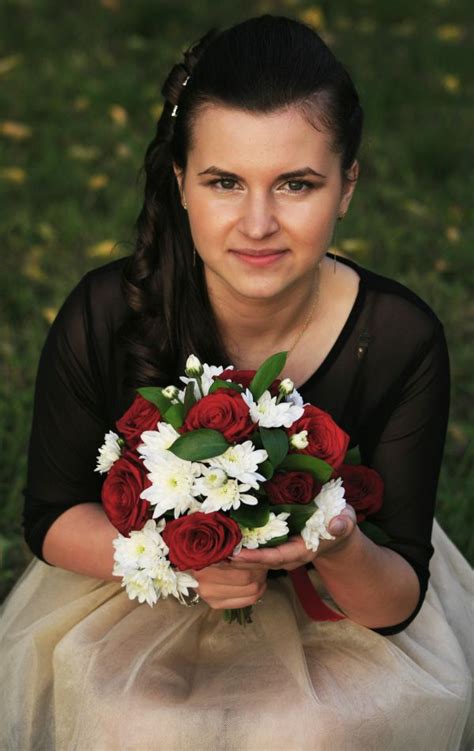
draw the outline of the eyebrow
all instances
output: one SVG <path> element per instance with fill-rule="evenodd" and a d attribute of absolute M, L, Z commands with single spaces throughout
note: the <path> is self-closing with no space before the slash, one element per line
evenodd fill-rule
<path fill-rule="evenodd" d="M 306 167 L 280 174 L 277 178 L 279 180 L 289 180 L 310 175 L 319 177 L 324 178 L 328 176 L 319 173 L 307 165 Z M 198 173 L 198 176 L 205 175 L 225 176 L 237 180 L 243 180 L 243 178 L 236 174 L 220 168 L 216 166 L 211 166 L 203 171 Z"/>

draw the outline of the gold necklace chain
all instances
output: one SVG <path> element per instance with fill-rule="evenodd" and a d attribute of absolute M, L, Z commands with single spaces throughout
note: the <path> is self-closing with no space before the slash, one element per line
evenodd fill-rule
<path fill-rule="evenodd" d="M 313 317 L 316 306 L 319 296 L 320 268 L 320 264 L 318 264 L 316 269 L 315 278 L 315 289 L 312 303 L 311 308 L 308 315 L 302 328 L 295 339 L 291 347 L 287 352 L 287 360 L 299 342 L 306 330 Z"/>

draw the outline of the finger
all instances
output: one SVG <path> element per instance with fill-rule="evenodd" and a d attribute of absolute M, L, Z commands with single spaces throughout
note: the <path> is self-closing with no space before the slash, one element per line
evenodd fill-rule
<path fill-rule="evenodd" d="M 217 584 L 232 587 L 242 587 L 257 581 L 261 584 L 266 578 L 267 569 L 263 568 L 257 570 L 253 564 L 250 564 L 247 570 L 240 570 L 232 566 L 225 569 L 218 569 L 212 566 L 196 572 L 191 572 L 192 576 L 197 579 L 201 586 L 204 583 L 212 585 Z"/>
<path fill-rule="evenodd" d="M 267 587 L 266 581 L 261 584 L 255 582 L 244 587 L 240 587 L 236 589 L 219 585 L 205 585 L 199 588 L 199 596 L 214 608 L 217 604 L 223 608 L 235 608 L 245 607 L 245 605 L 238 605 L 226 604 L 241 600 L 246 600 L 248 605 L 254 603 L 262 596 Z"/>
<path fill-rule="evenodd" d="M 328 531 L 333 535 L 337 537 L 343 537 L 351 534 L 356 524 L 356 516 L 353 507 L 349 505 L 342 510 L 342 512 L 332 519 L 328 526 Z"/>
<path fill-rule="evenodd" d="M 234 562 L 250 562 L 268 566 L 270 568 L 281 568 L 288 564 L 292 564 L 302 560 L 308 560 L 308 551 L 302 538 L 299 536 L 281 545 L 270 548 L 251 550 L 246 549 L 241 551 L 238 555 L 229 559 Z"/>
<path fill-rule="evenodd" d="M 254 594 L 250 596 L 227 597 L 223 598 L 216 598 L 211 596 L 208 598 L 202 597 L 212 609 L 217 609 L 217 610 L 242 608 L 254 605 L 263 597 L 266 589 L 266 585 L 264 585 Z"/>

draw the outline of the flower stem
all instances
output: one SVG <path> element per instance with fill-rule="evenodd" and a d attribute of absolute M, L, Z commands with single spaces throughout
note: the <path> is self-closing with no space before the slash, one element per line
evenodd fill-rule
<path fill-rule="evenodd" d="M 251 612 L 252 614 L 252 606 L 248 606 L 244 608 L 232 609 L 225 609 L 223 612 L 223 618 L 227 623 L 231 623 L 236 621 L 242 626 L 252 623 Z"/>

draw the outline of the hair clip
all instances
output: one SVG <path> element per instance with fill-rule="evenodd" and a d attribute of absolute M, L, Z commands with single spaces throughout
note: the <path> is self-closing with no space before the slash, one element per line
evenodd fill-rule
<path fill-rule="evenodd" d="M 171 116 L 172 117 L 177 117 L 178 107 L 178 105 L 175 105 L 172 111 Z"/>
<path fill-rule="evenodd" d="M 190 75 L 188 75 L 186 79 L 184 81 L 182 85 L 183 87 L 186 86 L 190 78 Z"/>

